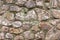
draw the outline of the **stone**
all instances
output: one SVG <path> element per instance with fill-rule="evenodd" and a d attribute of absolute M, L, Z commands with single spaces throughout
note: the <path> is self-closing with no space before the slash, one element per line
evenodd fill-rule
<path fill-rule="evenodd" d="M 51 7 L 53 8 L 57 8 L 58 6 L 58 1 L 56 0 L 50 0 Z"/>
<path fill-rule="evenodd" d="M 13 3 L 14 0 L 6 0 L 6 3 Z"/>
<path fill-rule="evenodd" d="M 53 27 L 52 25 L 47 22 L 40 22 L 39 25 L 40 28 L 45 31 L 45 30 L 48 31 Z"/>
<path fill-rule="evenodd" d="M 1 31 L 4 32 L 8 32 L 9 30 L 10 29 L 6 26 L 2 26 Z"/>
<path fill-rule="evenodd" d="M 25 31 L 23 34 L 24 38 L 27 39 L 33 39 L 34 38 L 34 34 L 30 31 Z"/>
<path fill-rule="evenodd" d="M 39 27 L 37 25 L 33 25 L 35 26 L 32 26 L 31 30 L 36 32 L 40 31 Z"/>
<path fill-rule="evenodd" d="M 8 11 L 4 13 L 3 16 L 4 17 L 9 20 L 14 20 L 15 18 L 14 19 L 14 14 L 10 12 L 8 12 Z"/>
<path fill-rule="evenodd" d="M 10 27 L 9 32 L 15 34 L 19 34 L 23 32 L 23 30 L 19 28 L 20 29 L 15 28 L 11 28 Z"/>
<path fill-rule="evenodd" d="M 9 9 L 9 5 L 5 4 L 1 6 L 1 9 L 7 11 Z"/>
<path fill-rule="evenodd" d="M 22 26 L 22 22 L 20 21 L 14 21 L 16 22 L 12 22 L 13 27 L 16 27 L 17 28 Z"/>
<path fill-rule="evenodd" d="M 54 20 L 49 20 L 49 23 L 55 26 L 60 23 L 60 19 L 52 19 Z"/>
<path fill-rule="evenodd" d="M 43 1 L 41 0 L 36 0 L 36 5 L 40 7 L 40 6 L 44 6 Z"/>
<path fill-rule="evenodd" d="M 36 21 L 37 17 L 36 12 L 34 10 L 30 10 L 29 12 L 28 10 L 26 17 L 24 17 L 28 20 L 35 19 Z"/>
<path fill-rule="evenodd" d="M 60 23 L 58 24 L 57 24 L 56 28 L 60 30 Z"/>
<path fill-rule="evenodd" d="M 13 37 L 13 35 L 9 33 L 6 33 L 5 37 L 8 39 L 12 39 Z"/>
<path fill-rule="evenodd" d="M 15 36 L 14 40 L 24 40 L 24 37 L 22 35 L 19 35 Z"/>
<path fill-rule="evenodd" d="M 52 9 L 52 14 L 54 18 L 60 18 L 60 10 L 56 9 Z"/>
<path fill-rule="evenodd" d="M 40 21 L 50 19 L 52 17 L 50 11 L 48 10 L 49 11 L 42 10 L 44 9 L 35 8 L 35 10 L 38 16 L 38 20 Z"/>
<path fill-rule="evenodd" d="M 15 5 L 11 5 L 9 9 L 11 11 L 16 11 L 17 12 L 21 10 L 21 8 L 20 7 Z"/>
<path fill-rule="evenodd" d="M 16 17 L 15 15 L 16 20 L 25 20 L 25 13 L 24 12 L 23 12 L 16 13 Z"/>
<path fill-rule="evenodd" d="M 2 6 L 4 2 L 0 0 L 0 6 Z"/>
<path fill-rule="evenodd" d="M 26 0 L 16 0 L 16 3 L 14 3 L 20 6 L 22 6 L 28 1 Z"/>
<path fill-rule="evenodd" d="M 56 37 L 58 37 L 54 35 L 59 32 L 60 32 L 60 31 L 53 27 L 52 29 L 51 29 L 47 32 L 45 40 L 51 40 L 55 39 L 54 36 Z"/>
<path fill-rule="evenodd" d="M 36 5 L 34 1 L 30 0 L 26 2 L 25 5 L 27 8 L 31 8 L 36 6 L 34 5 Z"/>
<path fill-rule="evenodd" d="M 28 24 L 23 24 L 21 28 L 24 30 L 28 30 L 32 27 Z"/>
<path fill-rule="evenodd" d="M 10 21 L 6 19 L 2 20 L 2 25 L 9 26 L 11 25 L 11 21 Z"/>
<path fill-rule="evenodd" d="M 0 23 L 1 25 L 4 18 L 1 16 L 0 17 Z"/>
<path fill-rule="evenodd" d="M 0 40 L 4 40 L 5 39 L 4 35 L 5 35 L 2 31 L 0 34 Z"/>
<path fill-rule="evenodd" d="M 39 31 L 41 32 L 37 32 L 35 35 L 35 39 L 40 39 L 44 40 L 44 36 L 45 36 L 43 31 Z"/>

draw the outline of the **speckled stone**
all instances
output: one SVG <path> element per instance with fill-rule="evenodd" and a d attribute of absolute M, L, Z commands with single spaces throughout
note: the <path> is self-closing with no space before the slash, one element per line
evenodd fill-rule
<path fill-rule="evenodd" d="M 23 35 L 25 39 L 33 39 L 34 38 L 34 34 L 30 31 L 27 31 L 23 33 L 25 35 Z"/>
<path fill-rule="evenodd" d="M 35 3 L 33 0 L 28 0 L 25 4 L 26 7 L 29 8 L 35 7 L 36 4 Z"/>
<path fill-rule="evenodd" d="M 15 28 L 20 27 L 22 26 L 22 23 L 20 21 L 16 21 L 12 23 L 13 27 L 17 27 Z"/>

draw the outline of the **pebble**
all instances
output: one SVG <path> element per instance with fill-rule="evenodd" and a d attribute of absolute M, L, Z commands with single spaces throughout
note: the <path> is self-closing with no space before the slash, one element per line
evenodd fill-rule
<path fill-rule="evenodd" d="M 30 31 L 25 31 L 23 34 L 24 38 L 27 39 L 33 39 L 34 38 L 34 34 Z"/>
<path fill-rule="evenodd" d="M 6 3 L 13 3 L 14 0 L 6 0 Z"/>
<path fill-rule="evenodd" d="M 4 26 L 2 26 L 1 31 L 4 32 L 8 32 L 9 28 L 10 27 Z"/>
<path fill-rule="evenodd" d="M 44 32 L 42 31 L 38 32 L 35 34 L 35 39 L 40 39 L 38 40 L 42 39 L 43 40 L 44 38 Z"/>
<path fill-rule="evenodd" d="M 40 6 L 44 6 L 43 1 L 44 0 L 36 0 L 36 5 L 40 7 Z"/>
<path fill-rule="evenodd" d="M 4 17 L 9 20 L 14 20 L 14 14 L 8 11 L 4 13 L 3 16 Z"/>
<path fill-rule="evenodd" d="M 25 4 L 26 7 L 29 8 L 35 7 L 35 5 L 36 5 L 34 1 L 30 0 L 28 0 Z"/>
<path fill-rule="evenodd" d="M 0 0 L 0 6 L 2 6 L 4 2 Z"/>
<path fill-rule="evenodd" d="M 23 24 L 21 28 L 24 30 L 29 30 L 31 27 L 31 25 L 27 24 Z"/>
<path fill-rule="evenodd" d="M 19 12 L 18 14 L 17 12 L 15 18 L 18 20 L 25 20 L 25 13 L 23 12 Z"/>
<path fill-rule="evenodd" d="M 12 22 L 13 27 L 16 27 L 17 28 L 22 26 L 22 23 L 19 21 L 14 21 L 16 22 Z"/>
<path fill-rule="evenodd" d="M 40 21 L 39 26 L 42 30 L 47 30 L 47 31 L 51 29 L 53 26 L 47 22 L 41 22 Z"/>
<path fill-rule="evenodd" d="M 10 27 L 9 32 L 15 34 L 19 34 L 23 32 L 23 30 L 19 28 L 20 29 L 15 28 L 11 28 Z"/>
<path fill-rule="evenodd" d="M 39 27 L 37 25 L 33 25 L 35 26 L 32 26 L 31 30 L 36 32 L 40 31 Z"/>
<path fill-rule="evenodd" d="M 9 9 L 11 11 L 16 11 L 17 12 L 21 10 L 21 8 L 20 7 L 15 5 L 11 5 Z"/>
<path fill-rule="evenodd" d="M 20 35 L 16 35 L 18 36 L 15 36 L 14 40 L 24 40 L 24 37 Z"/>
<path fill-rule="evenodd" d="M 60 29 L 60 23 L 58 24 L 57 24 L 56 28 Z"/>
<path fill-rule="evenodd" d="M 56 0 L 50 0 L 51 7 L 53 8 L 57 8 L 58 6 L 58 1 Z"/>
<path fill-rule="evenodd" d="M 52 14 L 54 18 L 60 18 L 60 10 L 56 9 L 52 9 Z"/>
<path fill-rule="evenodd" d="M 37 19 L 37 16 L 35 11 L 33 10 L 31 10 L 27 12 L 26 19 L 29 20 L 33 19 Z"/>
<path fill-rule="evenodd" d="M 9 33 L 6 33 L 5 37 L 8 39 L 12 39 L 13 37 L 13 35 Z"/>
<path fill-rule="evenodd" d="M 20 6 L 22 6 L 28 1 L 26 0 L 16 0 L 16 3 L 14 3 Z"/>
<path fill-rule="evenodd" d="M 2 20 L 2 25 L 9 26 L 11 25 L 11 21 L 10 21 L 6 19 Z"/>
<path fill-rule="evenodd" d="M 55 26 L 60 23 L 60 19 L 52 19 L 54 20 L 49 20 L 49 23 Z"/>
<path fill-rule="evenodd" d="M 0 34 L 0 40 L 4 40 L 6 38 L 4 36 L 6 35 L 2 32 Z"/>

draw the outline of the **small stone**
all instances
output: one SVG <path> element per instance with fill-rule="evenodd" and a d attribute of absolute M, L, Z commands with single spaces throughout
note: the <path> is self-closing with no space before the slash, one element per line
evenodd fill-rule
<path fill-rule="evenodd" d="M 9 5 L 4 4 L 4 5 L 1 6 L 1 9 L 7 11 L 9 9 Z"/>
<path fill-rule="evenodd" d="M 13 37 L 13 35 L 9 33 L 6 33 L 5 37 L 8 39 L 12 39 Z"/>
<path fill-rule="evenodd" d="M 6 19 L 2 20 L 2 25 L 9 26 L 11 25 L 11 21 L 10 21 Z"/>
<path fill-rule="evenodd" d="M 56 0 L 50 0 L 51 7 L 53 8 L 57 8 L 58 6 L 58 1 Z"/>
<path fill-rule="evenodd" d="M 9 31 L 10 33 L 19 34 L 24 31 L 21 29 L 14 28 L 10 28 Z"/>
<path fill-rule="evenodd" d="M 14 14 L 7 11 L 7 12 L 4 13 L 3 16 L 4 17 L 9 20 L 14 20 Z"/>
<path fill-rule="evenodd" d="M 13 3 L 14 0 L 6 0 L 6 3 Z"/>
<path fill-rule="evenodd" d="M 46 20 L 51 18 L 51 14 L 49 10 L 48 11 L 42 10 L 44 9 L 35 8 L 35 12 L 36 11 L 38 15 L 38 19 L 39 21 Z"/>
<path fill-rule="evenodd" d="M 46 30 L 47 31 L 51 29 L 52 27 L 52 25 L 47 22 L 41 22 L 40 21 L 39 26 L 42 30 Z"/>
<path fill-rule="evenodd" d="M 50 23 L 55 26 L 60 23 L 60 19 L 52 19 L 54 20 L 49 20 L 49 24 Z"/>
<path fill-rule="evenodd" d="M 55 37 L 53 36 L 58 37 L 54 35 L 59 32 L 60 32 L 60 31 L 53 27 L 54 28 L 52 28 L 48 31 L 46 35 L 45 40 L 49 40 L 56 39 L 52 37 Z"/>
<path fill-rule="evenodd" d="M 31 30 L 36 32 L 40 31 L 39 27 L 37 25 L 33 25 L 35 26 L 32 26 Z"/>
<path fill-rule="evenodd" d="M 23 12 L 19 12 L 18 14 L 17 12 L 15 18 L 18 20 L 25 20 L 25 13 Z"/>
<path fill-rule="evenodd" d="M 8 10 L 12 11 L 16 11 L 17 12 L 21 10 L 22 9 L 18 6 L 14 5 L 9 7 L 11 8 Z"/>
<path fill-rule="evenodd" d="M 60 18 L 60 10 L 54 9 L 52 9 L 52 13 L 53 17 L 58 18 Z"/>
<path fill-rule="evenodd" d="M 4 18 L 1 16 L 0 17 L 0 23 L 1 25 Z"/>
<path fill-rule="evenodd" d="M 0 6 L 2 6 L 4 2 L 0 0 Z"/>
<path fill-rule="evenodd" d="M 60 23 L 58 24 L 57 24 L 56 28 L 60 29 Z"/>
<path fill-rule="evenodd" d="M 36 6 L 34 5 L 36 5 L 34 1 L 30 0 L 26 2 L 25 5 L 27 8 L 31 8 Z"/>
<path fill-rule="evenodd" d="M 28 24 L 23 24 L 21 28 L 24 30 L 28 30 L 32 27 Z"/>
<path fill-rule="evenodd" d="M 42 0 L 36 0 L 36 5 L 39 6 L 44 6 L 44 5 Z"/>
<path fill-rule="evenodd" d="M 35 34 L 35 39 L 42 39 L 43 40 L 44 38 L 44 32 L 42 31 Z"/>
<path fill-rule="evenodd" d="M 19 35 L 15 36 L 14 40 L 24 40 L 24 37 L 22 35 Z"/>
<path fill-rule="evenodd" d="M 35 11 L 33 10 L 31 10 L 27 12 L 26 19 L 29 20 L 33 19 L 37 19 L 37 16 Z"/>
<path fill-rule="evenodd" d="M 0 40 L 4 40 L 5 39 L 4 35 L 5 35 L 2 31 L 0 34 Z"/>
<path fill-rule="evenodd" d="M 16 0 L 16 3 L 14 3 L 20 6 L 22 6 L 28 1 L 26 0 Z"/>
<path fill-rule="evenodd" d="M 2 26 L 1 31 L 4 32 L 8 32 L 9 28 L 5 26 Z"/>
<path fill-rule="evenodd" d="M 33 39 L 34 38 L 34 34 L 30 31 L 25 31 L 23 34 L 24 38 L 27 39 Z"/>
<path fill-rule="evenodd" d="M 20 21 L 16 21 L 12 23 L 13 27 L 16 27 L 17 28 L 22 26 L 22 23 Z"/>

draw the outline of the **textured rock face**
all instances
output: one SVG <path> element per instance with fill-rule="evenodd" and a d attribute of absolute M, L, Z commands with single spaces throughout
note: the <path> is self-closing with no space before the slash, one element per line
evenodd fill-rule
<path fill-rule="evenodd" d="M 60 40 L 60 0 L 0 0 L 0 40 Z"/>

